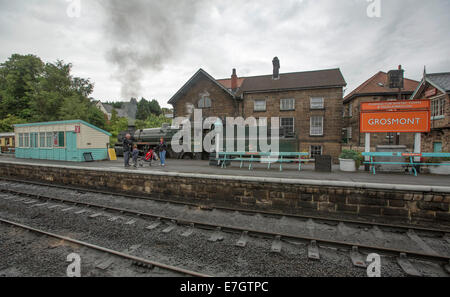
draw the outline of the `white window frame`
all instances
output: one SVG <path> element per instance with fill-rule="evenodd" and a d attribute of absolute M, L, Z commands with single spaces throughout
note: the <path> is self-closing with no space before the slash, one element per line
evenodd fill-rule
<path fill-rule="evenodd" d="M 281 99 L 280 102 L 280 110 L 283 111 L 295 111 L 296 107 L 296 100 L 293 98 L 287 98 L 285 99 Z"/>
<path fill-rule="evenodd" d="M 314 158 L 313 153 L 313 147 L 320 147 L 320 155 L 323 155 L 323 146 L 321 145 L 310 145 L 310 157 L 313 158 Z"/>
<path fill-rule="evenodd" d="M 19 133 L 18 136 L 18 146 L 19 148 L 23 148 L 24 146 L 24 135 L 23 133 Z"/>
<path fill-rule="evenodd" d="M 433 120 L 437 120 L 445 118 L 445 101 L 446 97 L 443 95 L 430 99 L 431 101 L 431 119 Z"/>
<path fill-rule="evenodd" d="M 212 100 L 208 97 L 204 97 L 200 99 L 199 98 L 198 104 L 198 108 L 200 109 L 204 109 L 211 108 L 212 106 Z"/>
<path fill-rule="evenodd" d="M 282 117 L 284 118 L 280 118 L 280 128 L 283 128 L 284 127 L 282 122 L 283 122 L 284 119 L 291 119 L 292 121 L 292 132 L 295 136 L 295 118 L 293 117 Z"/>
<path fill-rule="evenodd" d="M 353 133 L 352 128 L 351 126 L 349 127 L 347 127 L 347 139 L 352 139 L 352 131 Z"/>
<path fill-rule="evenodd" d="M 324 134 L 324 117 L 322 116 L 311 116 L 310 121 L 310 136 L 323 136 Z M 320 133 L 318 129 L 317 129 L 319 121 L 320 121 Z"/>
<path fill-rule="evenodd" d="M 266 99 L 255 99 L 254 102 L 254 111 L 257 112 L 265 112 L 267 109 L 267 104 Z M 259 108 L 259 106 L 257 109 L 257 102 L 264 102 L 264 110 L 263 108 Z"/>
<path fill-rule="evenodd" d="M 320 110 L 325 108 L 325 102 L 324 97 L 310 97 L 310 109 L 315 110 Z M 318 102 L 316 101 L 321 100 Z"/>
<path fill-rule="evenodd" d="M 24 146 L 22 147 L 29 148 L 30 146 L 30 133 L 24 133 Z"/>
<path fill-rule="evenodd" d="M 353 117 L 353 105 L 351 102 L 348 107 L 350 109 L 348 111 L 349 117 Z"/>
<path fill-rule="evenodd" d="M 45 145 L 46 148 L 52 148 L 53 146 L 53 132 L 46 132 L 45 135 L 46 138 Z"/>

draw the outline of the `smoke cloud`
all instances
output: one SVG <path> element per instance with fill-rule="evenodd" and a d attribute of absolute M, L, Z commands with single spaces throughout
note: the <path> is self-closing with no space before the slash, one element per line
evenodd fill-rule
<path fill-rule="evenodd" d="M 113 77 L 121 82 L 121 94 L 123 98 L 128 98 L 142 96 L 142 81 L 146 71 L 161 71 L 165 63 L 183 49 L 183 42 L 188 36 L 196 18 L 196 14 L 201 7 L 203 1 L 193 0 L 153 0 L 149 1 L 139 0 L 99 0 L 106 14 L 106 21 L 104 25 L 106 41 L 109 45 L 106 55 L 107 60 L 117 67 Z"/>

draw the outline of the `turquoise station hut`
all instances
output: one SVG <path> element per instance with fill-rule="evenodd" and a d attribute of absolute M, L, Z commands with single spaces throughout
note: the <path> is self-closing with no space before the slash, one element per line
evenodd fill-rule
<path fill-rule="evenodd" d="M 90 153 L 95 161 L 108 159 L 108 148 L 110 133 L 84 121 L 80 120 L 66 121 L 20 124 L 14 126 L 16 147 L 15 152 L 16 158 L 29 159 L 57 160 L 61 161 L 84 162 L 86 153 Z"/>

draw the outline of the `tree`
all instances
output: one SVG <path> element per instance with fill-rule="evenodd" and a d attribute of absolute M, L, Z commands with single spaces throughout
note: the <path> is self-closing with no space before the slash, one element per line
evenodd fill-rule
<path fill-rule="evenodd" d="M 149 104 L 149 108 L 151 113 L 157 115 L 157 116 L 161 115 L 162 111 L 160 106 L 157 100 L 153 99 Z"/>
<path fill-rule="evenodd" d="M 160 106 L 157 100 L 153 99 L 151 102 L 145 99 L 146 98 L 141 98 L 141 99 L 138 103 L 136 117 L 137 120 L 145 121 L 151 114 L 158 116 L 162 114 L 162 111 Z"/>
<path fill-rule="evenodd" d="M 101 128 L 106 128 L 106 120 L 103 114 L 97 109 L 88 96 L 93 92 L 94 85 L 87 79 L 71 76 L 72 64 L 59 60 L 54 63 L 43 63 L 41 59 L 32 55 L 22 55 L 14 54 L 5 62 L 0 65 L 0 118 L 19 119 L 28 122 L 34 122 L 81 119 L 89 122 Z"/>
<path fill-rule="evenodd" d="M 162 127 L 162 125 L 166 123 L 170 123 L 170 120 L 165 117 L 164 115 L 160 115 L 158 116 L 154 114 L 150 114 L 150 115 L 145 121 L 139 120 L 136 121 L 136 128 L 138 129 L 142 129 L 157 128 Z"/>
<path fill-rule="evenodd" d="M 107 127 L 109 131 L 112 135 L 110 138 L 110 143 L 111 147 L 114 147 L 114 145 L 117 141 L 119 133 L 128 129 L 128 121 L 127 119 L 122 117 L 118 117 L 117 111 L 113 108 L 111 119 L 108 126 Z"/>
<path fill-rule="evenodd" d="M 0 119 L 0 132 L 13 132 L 14 130 L 14 125 L 17 124 L 21 124 L 26 123 L 26 120 L 24 119 L 19 118 L 13 115 L 8 115 L 6 118 Z"/>
<path fill-rule="evenodd" d="M 3 118 L 10 114 L 25 119 L 30 119 L 33 113 L 30 109 L 30 94 L 29 94 L 33 87 L 43 75 L 44 64 L 41 59 L 33 55 L 25 55 L 13 54 L 8 60 L 0 65 L 0 117 Z"/>

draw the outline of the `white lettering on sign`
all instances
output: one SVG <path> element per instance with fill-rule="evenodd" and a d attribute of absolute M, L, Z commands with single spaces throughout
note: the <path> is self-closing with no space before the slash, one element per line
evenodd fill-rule
<path fill-rule="evenodd" d="M 386 119 L 371 119 L 367 122 L 370 126 L 379 125 L 385 126 L 396 125 L 419 125 L 421 119 L 419 118 L 399 118 L 401 119 L 395 118 L 388 118 Z"/>

